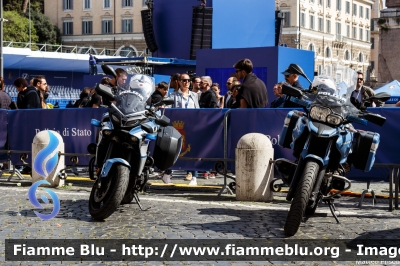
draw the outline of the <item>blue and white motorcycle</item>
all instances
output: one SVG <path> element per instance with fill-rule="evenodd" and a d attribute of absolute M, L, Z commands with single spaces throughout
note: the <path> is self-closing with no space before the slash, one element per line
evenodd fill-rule
<path fill-rule="evenodd" d="M 288 95 L 287 99 L 303 107 L 303 111 L 290 111 L 285 119 L 279 143 L 282 147 L 292 149 L 296 160 L 293 162 L 286 159 L 276 159 L 276 166 L 281 175 L 284 182 L 290 185 L 286 200 L 291 201 L 290 210 L 288 214 L 284 228 L 286 235 L 291 236 L 296 233 L 305 214 L 314 214 L 320 200 L 328 204 L 333 215 L 339 224 L 339 221 L 335 213 L 334 200 L 340 193 L 350 188 L 351 183 L 345 176 L 351 165 L 358 169 L 369 171 L 373 165 L 380 138 L 378 133 L 355 130 L 351 123 L 365 124 L 369 121 L 382 126 L 387 119 L 379 115 L 367 112 L 365 108 L 357 109 L 350 101 L 350 96 L 357 83 L 357 73 L 352 69 L 345 67 L 338 67 L 335 71 L 337 77 L 341 77 L 340 83 L 328 76 L 319 76 L 315 78 L 309 90 L 300 90 L 287 84 L 283 85 L 282 93 Z M 367 101 L 377 100 L 386 101 L 391 97 L 385 93 L 376 95 Z M 301 68 L 297 65 L 293 65 L 299 75 L 303 76 L 311 83 Z M 337 192 L 331 192 L 333 188 Z"/>
<path fill-rule="evenodd" d="M 95 181 L 89 199 L 89 212 L 94 219 L 101 220 L 106 219 L 117 209 L 120 204 L 129 204 L 134 198 L 141 209 L 138 192 L 143 190 L 154 165 L 163 170 L 170 168 L 176 161 L 180 153 L 182 144 L 182 135 L 169 124 L 170 120 L 159 112 L 157 106 L 173 104 L 173 99 L 165 99 L 154 106 L 147 106 L 146 102 L 156 89 L 152 77 L 135 73 L 125 88 L 117 86 L 113 88 L 97 85 L 96 92 L 105 99 L 109 101 L 108 112 L 104 114 L 101 121 L 93 119 L 91 124 L 100 128 L 97 143 L 88 145 L 88 151 L 95 155 L 91 168 L 97 167 Z M 102 67 L 105 73 L 116 77 L 115 71 L 104 64 Z M 149 144 L 152 140 L 156 142 L 152 158 L 149 152 Z"/>

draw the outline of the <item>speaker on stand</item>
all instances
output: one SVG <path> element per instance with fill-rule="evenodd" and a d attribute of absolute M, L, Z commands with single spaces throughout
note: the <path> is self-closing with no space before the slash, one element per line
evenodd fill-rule
<path fill-rule="evenodd" d="M 206 49 L 212 49 L 212 16 L 213 8 L 210 7 L 200 6 L 193 7 L 192 26 L 190 57 L 191 61 L 196 59 L 196 50 L 205 48 Z"/>
<path fill-rule="evenodd" d="M 149 9 L 141 11 L 141 15 L 142 21 L 143 31 L 145 39 L 146 44 L 148 48 L 152 53 L 158 50 L 158 48 L 155 37 L 153 28 L 152 19 L 152 10 L 150 7 Z"/>

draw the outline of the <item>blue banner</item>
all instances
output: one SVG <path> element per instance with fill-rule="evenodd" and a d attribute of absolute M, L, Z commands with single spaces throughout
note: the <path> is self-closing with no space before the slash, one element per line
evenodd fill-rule
<path fill-rule="evenodd" d="M 10 149 L 30 151 L 33 139 L 37 132 L 47 129 L 58 131 L 64 139 L 66 153 L 87 153 L 86 147 L 96 139 L 97 129 L 90 124 L 91 118 L 99 119 L 107 110 L 103 108 L 83 108 L 81 109 L 20 110 L 0 111 L 0 118 L 4 125 L 8 124 L 8 129 Z M 184 142 L 180 158 L 224 158 L 223 117 L 227 109 L 166 109 L 165 115 L 171 119 L 171 124 L 183 135 Z M 267 135 L 270 139 L 274 149 L 274 159 L 283 158 L 293 159 L 292 150 L 280 147 L 278 143 L 285 117 L 291 109 L 236 109 L 231 111 L 228 117 L 228 158 L 234 159 L 236 146 L 240 138 L 247 133 L 261 133 Z M 400 147 L 397 140 L 398 128 L 397 123 L 399 108 L 370 108 L 369 111 L 380 114 L 388 119 L 382 127 L 370 123 L 366 126 L 353 124 L 355 128 L 379 133 L 381 137 L 375 163 L 394 164 L 400 164 L 400 158 L 397 154 Z M 178 161 L 172 169 L 195 170 L 209 170 L 214 168 L 214 162 L 194 161 L 182 160 Z M 388 176 L 388 169 L 374 168 L 370 173 L 355 170 L 350 172 L 350 177 L 375 178 L 381 179 Z M 6 138 L 5 126 L 0 131 L 0 144 L 4 145 Z M 80 165 L 86 165 L 89 158 L 80 157 Z M 21 164 L 18 156 L 13 156 L 13 163 L 17 165 Z M 234 164 L 230 164 L 229 169 L 234 170 Z M 65 162 L 69 164 L 67 157 Z"/>
<path fill-rule="evenodd" d="M 59 133 L 63 137 L 65 148 L 65 153 L 82 153 L 87 154 L 87 145 L 95 141 L 97 130 L 90 122 L 92 118 L 101 119 L 102 114 L 108 110 L 101 108 L 81 108 L 79 109 L 46 109 L 14 110 L 8 111 L 9 146 L 10 150 L 15 150 L 30 151 L 32 146 L 33 139 L 37 133 L 43 130 L 53 130 Z M 19 154 L 11 156 L 13 164 L 18 165 L 22 164 L 19 159 Z M 90 158 L 79 157 L 80 165 L 87 165 Z M 70 165 L 68 156 L 64 163 Z M 28 161 L 31 162 L 31 156 Z"/>

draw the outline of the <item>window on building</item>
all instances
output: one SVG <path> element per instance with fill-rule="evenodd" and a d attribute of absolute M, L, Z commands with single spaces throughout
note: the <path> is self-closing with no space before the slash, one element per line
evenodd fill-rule
<path fill-rule="evenodd" d="M 330 58 L 331 56 L 331 51 L 329 47 L 327 47 L 326 50 L 325 56 L 326 58 Z"/>
<path fill-rule="evenodd" d="M 340 22 L 336 22 L 336 33 L 337 35 L 341 35 L 341 23 Z"/>
<path fill-rule="evenodd" d="M 82 21 L 82 34 L 92 34 L 92 21 Z"/>
<path fill-rule="evenodd" d="M 370 12 L 369 8 L 367 8 L 365 9 L 366 13 L 366 19 L 369 19 L 370 17 Z"/>
<path fill-rule="evenodd" d="M 326 7 L 330 8 L 331 6 L 331 0 L 326 0 Z"/>
<path fill-rule="evenodd" d="M 360 6 L 359 9 L 359 17 L 362 18 L 363 18 L 363 6 Z"/>
<path fill-rule="evenodd" d="M 346 37 L 350 38 L 350 25 L 346 25 Z"/>
<path fill-rule="evenodd" d="M 321 31 L 322 33 L 323 29 L 323 18 L 319 17 L 318 20 L 318 31 Z"/>
<path fill-rule="evenodd" d="M 113 32 L 112 24 L 112 20 L 103 20 L 102 23 L 102 34 L 109 34 Z"/>
<path fill-rule="evenodd" d="M 110 1 L 112 0 L 102 0 L 104 1 L 103 4 L 103 8 L 111 8 L 111 4 Z"/>
<path fill-rule="evenodd" d="M 85 0 L 83 1 L 84 7 L 84 9 L 91 9 L 91 0 Z"/>
<path fill-rule="evenodd" d="M 336 0 L 336 10 L 339 11 L 341 10 L 341 1 L 343 0 Z"/>
<path fill-rule="evenodd" d="M 132 7 L 133 5 L 133 0 L 122 0 L 122 7 Z"/>
<path fill-rule="evenodd" d="M 353 27 L 353 38 L 356 39 L 357 37 L 357 31 L 356 27 Z"/>
<path fill-rule="evenodd" d="M 73 22 L 71 21 L 64 21 L 63 24 L 63 35 L 73 35 Z"/>
<path fill-rule="evenodd" d="M 63 10 L 73 10 L 73 0 L 63 0 Z"/>
<path fill-rule="evenodd" d="M 361 27 L 359 30 L 359 40 L 363 40 L 363 30 Z"/>
<path fill-rule="evenodd" d="M 283 27 L 289 27 L 290 25 L 290 12 L 283 12 L 283 17 L 284 15 L 283 20 Z"/>
<path fill-rule="evenodd" d="M 357 14 L 357 4 L 353 4 L 353 15 L 356 16 Z"/>
<path fill-rule="evenodd" d="M 374 49 L 374 39 L 376 38 L 371 38 L 371 49 Z"/>
<path fill-rule="evenodd" d="M 327 33 L 331 33 L 331 21 L 330 20 L 326 20 L 327 28 L 326 26 L 326 31 Z"/>
<path fill-rule="evenodd" d="M 310 29 L 314 29 L 314 15 L 310 15 Z"/>
<path fill-rule="evenodd" d="M 318 75 L 321 75 L 322 73 L 322 65 L 318 65 Z"/>
<path fill-rule="evenodd" d="M 345 12 L 346 14 L 350 14 L 350 2 L 348 1 L 346 1 L 345 6 Z"/>
<path fill-rule="evenodd" d="M 301 13 L 301 27 L 305 27 L 305 13 Z"/>
<path fill-rule="evenodd" d="M 323 0 L 320 0 L 318 1 L 319 5 L 323 5 Z"/>
<path fill-rule="evenodd" d="M 311 43 L 309 46 L 308 50 L 311 51 L 315 51 L 315 46 Z"/>
<path fill-rule="evenodd" d="M 364 60 L 363 55 L 361 52 L 359 55 L 359 59 L 358 57 L 359 62 L 363 62 Z"/>
<path fill-rule="evenodd" d="M 123 19 L 122 22 L 122 33 L 132 33 L 133 31 L 133 20 L 131 19 Z"/>
<path fill-rule="evenodd" d="M 374 31 L 375 26 L 375 22 L 372 18 L 370 22 L 371 27 L 371 31 Z"/>
<path fill-rule="evenodd" d="M 350 60 L 350 52 L 347 50 L 346 49 L 344 59 L 346 60 Z"/>
<path fill-rule="evenodd" d="M 366 41 L 369 42 L 370 40 L 370 31 L 368 30 L 364 31 L 366 32 Z"/>

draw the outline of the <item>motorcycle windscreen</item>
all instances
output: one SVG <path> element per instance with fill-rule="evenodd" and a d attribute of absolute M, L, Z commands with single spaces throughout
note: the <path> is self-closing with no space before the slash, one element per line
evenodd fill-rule
<path fill-rule="evenodd" d="M 115 97 L 115 99 L 117 108 L 125 115 L 126 115 L 142 111 L 146 110 L 145 109 L 145 105 L 146 103 L 143 96 L 137 92 L 135 91 L 124 91 Z"/>

